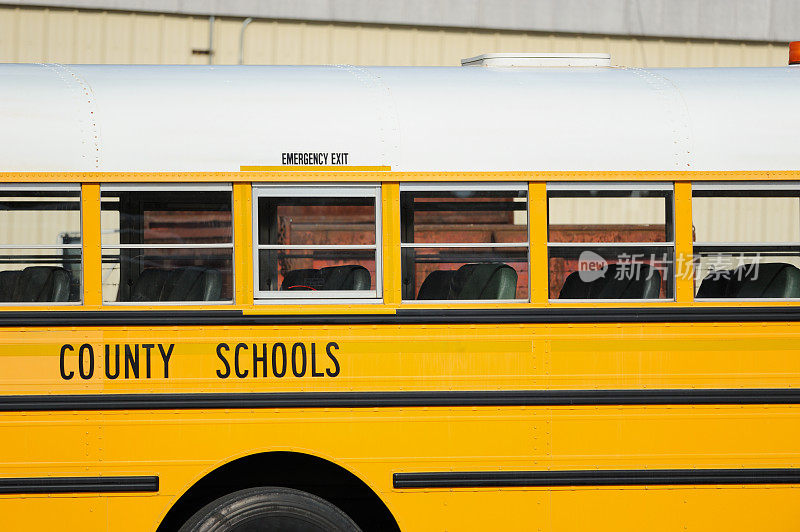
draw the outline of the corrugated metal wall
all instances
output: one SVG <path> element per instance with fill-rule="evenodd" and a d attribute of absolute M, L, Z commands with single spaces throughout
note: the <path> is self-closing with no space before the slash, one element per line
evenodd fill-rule
<path fill-rule="evenodd" d="M 724 42 L 505 32 L 347 24 L 334 24 L 255 20 L 245 31 L 244 62 L 248 64 L 318 64 L 341 63 L 361 65 L 458 65 L 460 59 L 487 52 L 542 51 L 611 52 L 613 64 L 644 67 L 677 66 L 779 66 L 787 63 L 787 48 L 781 43 Z M 209 18 L 121 12 L 84 11 L 60 9 L 0 7 L 0 62 L 208 64 L 209 58 L 191 51 L 208 49 L 209 41 Z M 242 19 L 216 19 L 213 33 L 213 62 L 217 64 L 238 63 Z"/>

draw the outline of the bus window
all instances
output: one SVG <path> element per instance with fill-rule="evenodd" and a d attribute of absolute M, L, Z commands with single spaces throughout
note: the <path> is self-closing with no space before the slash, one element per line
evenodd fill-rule
<path fill-rule="evenodd" d="M 402 279 L 403 300 L 528 300 L 528 209 L 526 184 L 437 184 L 415 185 L 401 185 Z"/>
<path fill-rule="evenodd" d="M 379 202 L 380 188 L 376 186 L 268 186 L 254 187 L 254 226 L 257 230 L 255 280 L 257 299 L 301 299 L 310 300 L 364 298 L 377 299 L 381 292 Z"/>
<path fill-rule="evenodd" d="M 233 297 L 231 186 L 171 185 L 157 186 L 143 185 L 110 185 L 101 187 L 102 227 L 103 298 L 105 303 L 122 302 L 231 302 Z"/>
<path fill-rule="evenodd" d="M 80 186 L 26 185 L 14 185 L 0 189 L 0 269 L 0 303 L 60 303 L 81 301 L 81 231 Z"/>
<path fill-rule="evenodd" d="M 673 189 L 671 184 L 646 184 L 640 185 L 603 183 L 585 184 L 555 183 L 548 185 L 548 224 L 549 296 L 550 300 L 621 299 L 672 299 L 674 274 Z"/>
<path fill-rule="evenodd" d="M 800 188 L 797 184 L 773 185 L 738 183 L 702 183 L 693 185 L 693 199 L 692 206 L 695 235 L 694 251 L 696 299 L 733 298 L 741 299 L 760 298 L 785 299 L 800 298 Z"/>

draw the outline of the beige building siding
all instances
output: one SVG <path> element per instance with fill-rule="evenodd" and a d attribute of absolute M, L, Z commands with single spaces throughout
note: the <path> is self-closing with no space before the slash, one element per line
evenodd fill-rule
<path fill-rule="evenodd" d="M 461 58 L 488 52 L 530 51 L 545 52 L 609 52 L 616 65 L 644 67 L 757 66 L 778 66 L 787 64 L 787 46 L 783 43 L 766 43 L 574 35 L 478 30 L 255 20 L 246 28 L 244 58 L 245 64 L 327 64 L 445 66 L 458 65 Z M 0 62 L 21 62 L 171 64 L 207 64 L 210 58 L 191 51 L 208 49 L 209 41 L 209 18 L 177 15 L 36 8 L 0 7 Z M 234 64 L 238 62 L 242 19 L 217 18 L 214 24 L 214 54 L 212 59 L 215 64 Z"/>
<path fill-rule="evenodd" d="M 730 197 L 726 198 L 712 198 L 699 197 L 693 199 L 693 221 L 698 242 L 800 242 L 800 201 L 796 198 Z M 665 223 L 663 200 L 656 199 L 605 198 L 601 199 L 571 198 L 551 198 L 549 202 L 549 222 L 555 225 L 628 224 L 639 225 Z"/>

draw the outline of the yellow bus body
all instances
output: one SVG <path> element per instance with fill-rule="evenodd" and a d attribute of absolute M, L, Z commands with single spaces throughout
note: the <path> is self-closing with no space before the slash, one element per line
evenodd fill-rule
<path fill-rule="evenodd" d="M 232 175 L 182 175 L 181 181 L 234 180 L 235 304 L 214 310 L 240 311 L 244 321 L 225 324 L 92 324 L 79 316 L 98 311 L 123 317 L 137 312 L 210 310 L 202 306 L 102 306 L 99 291 L 99 181 L 172 180 L 175 176 L 49 174 L 36 176 L 36 181 L 83 182 L 84 303 L 79 307 L 3 307 L 10 314 L 61 312 L 64 325 L 9 325 L 0 330 L 0 395 L 22 400 L 26 396 L 59 396 L 64 404 L 55 409 L 13 408 L 0 414 L 0 478 L 158 476 L 157 492 L 12 494 L 0 494 L 0 527 L 4 530 L 156 530 L 171 507 L 200 479 L 233 460 L 261 453 L 287 451 L 322 458 L 354 474 L 381 497 L 402 530 L 543 530 L 552 531 L 797 530 L 800 526 L 800 483 L 765 483 L 487 487 L 396 487 L 396 473 L 458 472 L 793 469 L 800 467 L 800 410 L 795 400 L 687 404 L 607 401 L 567 404 L 571 392 L 682 390 L 785 390 L 800 387 L 800 330 L 792 320 L 646 320 L 570 322 L 567 318 L 539 323 L 470 323 L 468 318 L 441 323 L 391 322 L 400 309 L 436 309 L 442 306 L 400 303 L 399 181 L 487 180 L 487 174 L 459 175 L 336 174 L 244 172 Z M 303 181 L 310 179 L 383 181 L 383 304 L 297 306 L 253 304 L 250 180 Z M 678 284 L 675 301 L 654 303 L 555 303 L 547 300 L 546 253 L 542 239 L 544 181 L 530 181 L 531 302 L 516 304 L 452 305 L 462 309 L 668 309 L 737 308 L 741 303 L 696 303 L 690 286 Z M 428 404 L 392 406 L 390 401 L 350 407 L 337 403 L 336 394 L 451 392 L 530 392 L 568 392 L 560 404 Z M 234 395 L 228 407 L 170 407 L 182 394 L 258 394 L 312 394 L 318 405 L 238 406 Z M 710 179 L 711 174 L 638 173 L 635 178 L 676 181 L 676 249 L 691 249 L 691 180 Z M 70 397 L 91 396 L 111 400 L 119 394 L 163 397 L 154 407 L 69 408 Z M 566 174 L 537 177 L 548 180 L 634 180 L 634 175 Z M 283 377 L 277 377 L 271 354 L 277 343 L 288 353 Z M 373 316 L 375 320 L 325 323 L 316 316 Z M 761 179 L 768 173 L 721 173 L 714 180 Z M 302 344 L 306 367 L 291 368 L 291 351 Z M 306 323 L 257 321 L 263 317 L 306 317 Z M 490 176 L 496 180 L 532 180 L 531 174 Z M 113 359 L 120 346 L 120 363 L 109 369 L 105 352 Z M 125 364 L 126 345 L 139 362 Z M 798 173 L 785 172 L 773 179 L 799 179 Z M 161 355 L 173 346 L 168 363 Z"/>

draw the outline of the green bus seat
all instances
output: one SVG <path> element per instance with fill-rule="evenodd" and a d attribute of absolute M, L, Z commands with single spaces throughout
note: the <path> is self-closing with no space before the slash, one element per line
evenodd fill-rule
<path fill-rule="evenodd" d="M 417 300 L 447 300 L 454 299 L 452 286 L 455 270 L 435 270 L 427 275 L 420 288 L 418 293 Z"/>
<path fill-rule="evenodd" d="M 154 302 L 163 301 L 164 286 L 171 273 L 172 270 L 152 268 L 147 268 L 142 271 L 132 287 L 130 300 L 134 302 Z"/>
<path fill-rule="evenodd" d="M 0 301 L 7 302 L 12 302 L 14 290 L 21 274 L 21 270 L 9 270 L 0 272 Z"/>
<path fill-rule="evenodd" d="M 696 297 L 701 298 L 772 298 L 776 299 L 795 298 L 800 298 L 800 269 L 788 263 L 759 263 L 757 269 L 747 265 L 740 266 L 735 270 L 729 270 L 713 273 L 704 278 L 698 290 Z"/>
<path fill-rule="evenodd" d="M 517 272 L 510 266 L 500 263 L 483 263 L 479 264 L 465 264 L 456 271 L 453 280 L 453 285 L 456 290 L 456 300 L 483 300 L 514 299 L 516 294 Z"/>
<path fill-rule="evenodd" d="M 569 274 L 565 280 L 559 294 L 559 299 L 593 299 L 595 294 L 599 291 L 598 286 L 602 281 L 602 277 L 589 282 L 583 281 L 580 277 L 580 272 L 576 271 Z"/>
<path fill-rule="evenodd" d="M 358 265 L 345 265 L 339 266 L 326 267 L 318 269 L 300 269 L 287 272 L 281 284 L 281 290 L 323 290 L 328 291 L 335 290 L 339 291 L 366 290 L 371 289 L 371 275 L 365 267 Z"/>
<path fill-rule="evenodd" d="M 609 264 L 607 270 L 602 277 L 588 282 L 582 280 L 579 272 L 573 272 L 566 278 L 559 295 L 559 299 L 658 299 L 661 285 L 661 276 L 659 271 L 644 263 Z"/>
<path fill-rule="evenodd" d="M 191 301 L 212 301 L 221 299 L 222 281 L 220 272 L 215 269 L 192 266 L 187 268 L 167 269 L 149 268 L 142 271 L 134 284 L 131 293 L 131 302 Z"/>
<path fill-rule="evenodd" d="M 358 265 L 346 265 L 321 268 L 320 272 L 325 280 L 324 290 L 369 290 L 371 287 L 371 276 L 369 272 L 365 267 Z"/>
<path fill-rule="evenodd" d="M 213 301 L 221 299 L 222 281 L 220 272 L 216 269 L 191 266 L 175 271 L 172 276 L 167 282 L 167 286 L 171 285 L 171 290 L 166 295 L 165 301 Z"/>
<path fill-rule="evenodd" d="M 0 301 L 7 302 L 65 302 L 69 300 L 69 296 L 71 277 L 68 271 L 62 267 L 42 266 L 31 266 L 22 270 L 6 271 L 0 272 Z"/>
<path fill-rule="evenodd" d="M 517 272 L 511 267 L 502 263 L 478 263 L 462 265 L 458 270 L 439 270 L 431 272 L 423 282 L 418 293 L 417 300 L 459 300 L 512 299 L 516 296 Z"/>
<path fill-rule="evenodd" d="M 716 298 L 735 297 L 730 295 L 728 291 L 731 284 L 730 282 L 734 273 L 733 269 L 732 270 L 718 271 L 706 276 L 702 281 L 695 297 L 698 298 Z"/>

